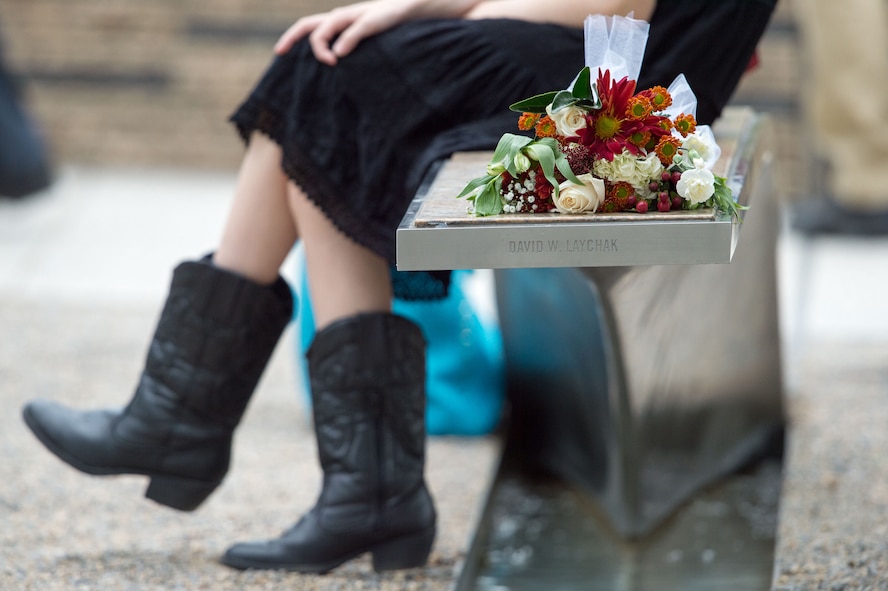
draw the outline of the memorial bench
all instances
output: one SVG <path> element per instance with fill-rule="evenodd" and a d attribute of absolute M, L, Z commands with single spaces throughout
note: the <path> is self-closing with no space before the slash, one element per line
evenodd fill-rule
<path fill-rule="evenodd" d="M 728 107 L 713 127 L 723 154 L 714 172 L 725 177 L 740 203 L 749 206 L 741 222 L 713 211 L 569 216 L 502 215 L 478 219 L 466 214 L 467 201 L 455 198 L 468 180 L 484 172 L 490 153 L 456 153 L 416 197 L 398 229 L 397 262 L 399 270 L 495 269 L 495 292 L 504 345 L 509 416 L 504 457 L 530 470 L 543 469 L 589 492 L 614 530 L 627 539 L 645 536 L 702 487 L 752 461 L 781 434 L 784 420 L 775 259 L 779 212 L 773 186 L 771 141 L 765 119 L 748 108 Z"/>

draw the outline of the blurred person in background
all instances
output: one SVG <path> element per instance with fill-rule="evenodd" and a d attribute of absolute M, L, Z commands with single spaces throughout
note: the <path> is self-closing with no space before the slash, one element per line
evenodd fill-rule
<path fill-rule="evenodd" d="M 747 66 L 774 7 L 772 0 L 737 0 L 714 3 L 686 0 L 551 0 L 544 11 L 532 0 L 372 0 L 299 19 L 277 42 L 276 59 L 232 119 L 247 145 L 231 211 L 217 251 L 201 260 L 184 262 L 176 269 L 135 395 L 124 409 L 78 410 L 42 399 L 25 406 L 24 420 L 44 445 L 74 467 L 91 474 L 143 474 L 150 478 L 147 497 L 178 510 L 193 510 L 222 482 L 229 466 L 232 436 L 274 347 L 293 314 L 294 301 L 278 270 L 298 238 L 303 240 L 316 332 L 307 354 L 314 426 L 324 478 L 317 504 L 279 538 L 231 546 L 221 561 L 235 568 L 325 572 L 361 554 L 371 553 L 376 571 L 424 566 L 436 534 L 436 512 L 425 481 L 425 337 L 414 322 L 391 312 L 392 298 L 435 299 L 446 295 L 450 272 L 400 273 L 393 270 L 396 228 L 430 166 L 455 151 L 491 149 L 517 122 L 508 105 L 521 98 L 567 86 L 584 64 L 583 22 L 588 13 L 629 14 L 652 23 L 639 86 L 667 85 L 683 72 L 698 95 L 698 122 L 709 123 L 718 116 Z"/>
<path fill-rule="evenodd" d="M 23 197 L 47 188 L 51 182 L 50 166 L 46 146 L 36 124 L 24 109 L 22 102 L 21 89 L 9 70 L 4 57 L 2 39 L 0 39 L 0 197 Z"/>
<path fill-rule="evenodd" d="M 807 69 L 803 81 L 803 109 L 813 134 L 815 195 L 798 203 L 793 209 L 793 226 L 802 232 L 812 234 L 879 235 L 888 234 L 888 103 L 886 84 L 888 77 L 888 4 L 882 0 L 854 0 L 847 2 L 832 2 L 825 0 L 796 0 L 795 12 L 800 28 Z"/>

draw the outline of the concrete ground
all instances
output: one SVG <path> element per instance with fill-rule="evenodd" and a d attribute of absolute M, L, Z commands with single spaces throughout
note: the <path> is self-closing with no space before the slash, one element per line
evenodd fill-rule
<path fill-rule="evenodd" d="M 51 191 L 20 201 L 0 200 L 0 400 L 5 410 L 0 421 L 0 590 L 93 590 L 428 589 L 450 589 L 495 464 L 498 443 L 492 438 L 432 438 L 427 471 L 441 518 L 439 538 L 428 569 L 382 576 L 373 573 L 367 560 L 359 560 L 321 578 L 279 573 L 240 573 L 218 565 L 216 559 L 232 541 L 276 536 L 313 503 L 320 482 L 313 440 L 302 403 L 290 329 L 280 346 L 239 431 L 232 473 L 206 505 L 193 514 L 176 513 L 143 499 L 144 477 L 94 478 L 75 472 L 45 451 L 19 420 L 21 404 L 34 397 L 49 397 L 82 407 L 122 404 L 129 398 L 174 264 L 212 249 L 221 229 L 235 179 L 231 174 L 65 168 Z M 775 570 L 775 590 L 888 589 L 888 492 L 887 431 L 888 314 L 883 313 L 888 291 L 888 237 L 863 240 L 844 238 L 808 240 L 786 231 L 780 247 L 783 328 L 790 420 L 790 435 Z"/>
<path fill-rule="evenodd" d="M 64 169 L 52 190 L 20 201 L 0 200 L 0 404 L 0 540 L 0 588 L 4 591 L 212 590 L 319 589 L 448 589 L 465 549 L 498 456 L 494 438 L 434 438 L 429 444 L 427 473 L 440 515 L 439 536 L 428 569 L 378 576 L 365 558 L 325 576 L 234 571 L 217 563 L 218 556 L 234 541 L 276 537 L 313 504 L 321 483 L 313 435 L 303 406 L 291 327 L 279 347 L 237 434 L 232 472 L 218 491 L 194 514 L 181 514 L 143 499 L 145 477 L 94 478 L 75 471 L 45 451 L 20 420 L 20 408 L 29 398 L 48 397 L 82 408 L 124 404 L 130 398 L 175 263 L 207 252 L 215 245 L 228 207 L 235 177 L 229 174 L 193 174 L 176 172 Z"/>
<path fill-rule="evenodd" d="M 789 434 L 780 507 L 773 591 L 840 591 L 888 589 L 888 461 L 884 452 L 888 447 L 888 316 L 881 308 L 888 294 L 888 237 L 865 239 L 836 238 L 809 240 L 790 233 L 784 236 L 781 251 L 782 314 L 788 394 Z"/>

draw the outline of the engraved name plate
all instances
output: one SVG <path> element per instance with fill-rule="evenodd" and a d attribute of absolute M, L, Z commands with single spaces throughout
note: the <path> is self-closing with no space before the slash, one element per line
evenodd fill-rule
<path fill-rule="evenodd" d="M 604 213 L 573 215 L 557 214 L 505 214 L 478 218 L 467 213 L 469 202 L 455 197 L 469 180 L 483 173 L 491 155 L 487 152 L 457 153 L 443 165 L 428 188 L 414 199 L 397 232 L 397 266 L 399 270 L 432 270 L 486 268 L 581 267 L 730 263 L 737 243 L 740 225 L 737 221 L 710 209 L 703 210 L 637 213 Z M 743 189 L 753 170 L 758 142 L 759 117 L 748 108 L 728 109 L 713 128 L 723 153 L 714 173 L 726 177 L 741 203 L 746 203 Z"/>

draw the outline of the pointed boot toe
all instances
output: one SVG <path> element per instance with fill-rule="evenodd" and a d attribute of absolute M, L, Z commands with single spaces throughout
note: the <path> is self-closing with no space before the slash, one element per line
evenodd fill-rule
<path fill-rule="evenodd" d="M 198 507 L 221 483 L 230 465 L 232 436 L 280 336 L 292 317 L 293 301 L 289 287 L 281 277 L 271 285 L 259 285 L 233 273 L 215 267 L 209 259 L 180 264 L 174 272 L 170 290 L 155 331 L 135 393 L 126 407 L 116 410 L 75 410 L 50 401 L 36 400 L 23 407 L 23 418 L 31 430 L 51 452 L 78 470 L 95 475 L 136 474 L 152 478 L 145 496 L 159 503 L 186 512 Z"/>
<path fill-rule="evenodd" d="M 109 464 L 105 443 L 110 432 L 110 427 L 118 413 L 108 410 L 78 411 L 49 400 L 35 400 L 25 406 L 22 413 L 25 423 L 44 446 L 59 458 L 80 471 L 95 475 L 102 475 L 118 473 L 116 467 Z"/>
<path fill-rule="evenodd" d="M 118 424 L 124 414 L 119 410 L 76 410 L 51 401 L 37 400 L 25 405 L 22 419 L 42 444 L 61 460 L 84 473 L 101 476 L 131 474 L 147 476 L 151 478 L 145 497 L 177 510 L 193 511 L 220 485 L 228 464 L 227 453 L 221 459 L 219 451 L 227 444 L 224 440 L 218 445 L 208 445 L 201 449 L 180 450 L 180 454 L 191 458 L 193 469 L 189 470 L 186 462 L 178 462 L 179 468 L 164 466 L 164 460 L 169 451 L 127 439 L 125 429 L 118 433 Z M 204 469 L 208 466 L 216 466 L 210 474 Z"/>
<path fill-rule="evenodd" d="M 339 548 L 334 552 L 330 552 L 330 540 L 321 540 L 316 534 L 315 512 L 309 512 L 294 526 L 277 539 L 237 543 L 229 548 L 221 559 L 222 564 L 241 570 L 253 569 L 268 570 L 282 570 L 305 573 L 324 574 L 335 568 L 347 560 L 361 553 L 350 547 L 343 556 L 343 549 Z"/>

